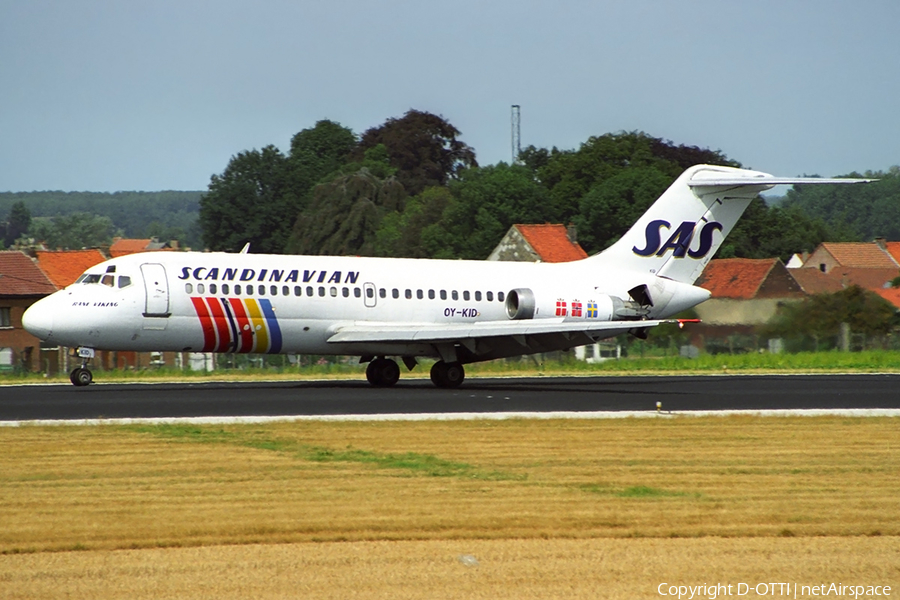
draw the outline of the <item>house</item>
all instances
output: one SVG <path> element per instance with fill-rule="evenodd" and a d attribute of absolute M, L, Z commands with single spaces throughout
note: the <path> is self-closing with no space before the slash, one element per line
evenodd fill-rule
<path fill-rule="evenodd" d="M 900 264 L 887 249 L 887 243 L 882 240 L 874 242 L 822 242 L 805 261 L 802 268 L 816 268 L 824 273 L 829 274 L 836 268 L 849 269 L 878 269 L 900 271 Z"/>
<path fill-rule="evenodd" d="M 532 225 L 516 224 L 511 227 L 500 242 L 487 259 L 497 261 L 542 262 L 567 262 L 586 258 L 587 254 L 576 241 L 574 226 L 566 227 L 560 224 L 550 224 Z"/>
<path fill-rule="evenodd" d="M 780 259 L 713 259 L 695 284 L 711 292 L 711 298 L 694 308 L 702 324 L 689 327 L 692 345 L 712 350 L 716 347 L 727 346 L 731 352 L 736 344 L 744 351 L 755 344 L 756 327 L 767 323 L 776 313 L 779 306 L 785 302 L 801 300 L 807 295 Z"/>
<path fill-rule="evenodd" d="M 1 251 L 0 256 L 0 369 L 11 369 L 16 367 L 31 371 L 42 370 L 40 340 L 25 331 L 22 325 L 22 316 L 27 308 L 39 299 L 56 291 L 56 288 L 30 257 L 19 251 Z"/>
<path fill-rule="evenodd" d="M 175 249 L 170 242 L 162 242 L 155 238 L 141 239 L 115 238 L 109 249 L 109 254 L 111 258 L 116 258 L 122 256 L 143 252 L 156 251 L 170 251 Z"/>

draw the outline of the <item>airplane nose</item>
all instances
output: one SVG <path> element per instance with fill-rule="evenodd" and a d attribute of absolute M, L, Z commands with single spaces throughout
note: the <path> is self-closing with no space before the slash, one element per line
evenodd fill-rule
<path fill-rule="evenodd" d="M 52 333 L 54 317 L 54 312 L 51 306 L 44 300 L 40 300 L 27 309 L 23 315 L 22 320 L 23 326 L 28 332 L 42 340 L 48 339 Z"/>

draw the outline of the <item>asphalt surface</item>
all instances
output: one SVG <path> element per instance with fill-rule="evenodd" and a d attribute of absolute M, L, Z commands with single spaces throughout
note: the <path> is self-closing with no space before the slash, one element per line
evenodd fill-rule
<path fill-rule="evenodd" d="M 392 389 L 374 388 L 362 381 L 327 381 L 177 384 L 96 384 L 82 388 L 66 385 L 0 386 L 0 421 L 93 419 L 111 418 L 215 417 L 373 414 L 586 411 L 652 411 L 660 401 L 665 411 L 816 409 L 900 409 L 900 375 L 823 375 L 819 376 L 750 376 L 624 377 L 469 379 L 457 390 L 437 389 L 427 380 L 403 380 Z"/>

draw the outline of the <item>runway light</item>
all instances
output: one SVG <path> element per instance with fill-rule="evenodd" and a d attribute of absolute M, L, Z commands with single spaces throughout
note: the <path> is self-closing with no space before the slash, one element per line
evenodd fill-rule
<path fill-rule="evenodd" d="M 661 410 L 662 405 L 661 401 L 657 401 L 656 404 L 656 410 L 658 414 Z"/>

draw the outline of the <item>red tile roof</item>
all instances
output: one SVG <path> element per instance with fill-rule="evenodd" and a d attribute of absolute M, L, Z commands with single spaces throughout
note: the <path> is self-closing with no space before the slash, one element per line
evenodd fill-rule
<path fill-rule="evenodd" d="M 795 269 L 788 269 L 788 273 L 795 279 L 805 293 L 810 295 L 822 293 L 833 293 L 844 289 L 839 278 L 832 277 L 824 273 L 817 268 L 797 268 Z"/>
<path fill-rule="evenodd" d="M 877 243 L 851 242 L 838 243 L 832 242 L 824 242 L 820 246 L 831 254 L 842 267 L 865 268 L 898 268 L 898 263 L 891 257 L 889 253 L 880 247 Z"/>
<path fill-rule="evenodd" d="M 110 246 L 109 253 L 112 258 L 115 258 L 135 253 L 144 252 L 152 240 L 150 239 L 118 239 Z"/>
<path fill-rule="evenodd" d="M 748 299 L 754 298 L 770 272 L 777 263 L 778 259 L 716 259 L 711 261 L 695 284 L 711 292 L 713 298 Z"/>
<path fill-rule="evenodd" d="M 559 224 L 525 225 L 517 224 L 516 227 L 526 241 L 540 257 L 543 262 L 549 262 L 553 263 L 579 260 L 587 257 L 586 253 L 577 242 L 573 242 L 568 238 L 566 226 Z"/>
<path fill-rule="evenodd" d="M 889 288 L 885 289 L 881 289 L 873 290 L 877 294 L 895 306 L 895 307 L 900 308 L 900 288 Z"/>
<path fill-rule="evenodd" d="M 900 242 L 885 242 L 885 249 L 898 264 L 900 264 Z"/>
<path fill-rule="evenodd" d="M 0 296 L 41 296 L 50 294 L 56 291 L 56 288 L 30 257 L 19 251 L 1 251 L 0 256 Z"/>
<path fill-rule="evenodd" d="M 62 288 L 72 284 L 81 274 L 89 268 L 105 261 L 106 257 L 97 249 L 88 249 L 84 250 L 56 251 L 37 251 L 38 266 L 57 287 Z"/>

